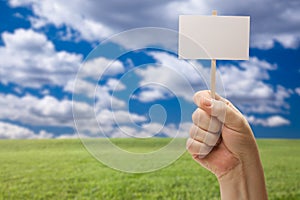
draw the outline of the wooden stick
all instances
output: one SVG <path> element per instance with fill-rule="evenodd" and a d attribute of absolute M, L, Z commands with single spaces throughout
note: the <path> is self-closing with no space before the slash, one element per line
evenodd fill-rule
<path fill-rule="evenodd" d="M 215 98 L 216 82 L 216 59 L 212 59 L 211 62 L 211 73 L 210 71 L 211 75 L 211 96 L 214 100 Z M 212 13 L 213 16 L 216 16 L 217 15 L 217 11 L 215 10 L 213 10 Z"/>
<path fill-rule="evenodd" d="M 216 61 L 217 60 L 213 59 L 211 61 L 211 73 L 210 71 L 211 75 L 211 96 L 214 100 L 215 99 L 216 83 Z"/>
<path fill-rule="evenodd" d="M 217 14 L 217 10 L 213 10 L 212 13 L 213 16 L 216 16 Z"/>

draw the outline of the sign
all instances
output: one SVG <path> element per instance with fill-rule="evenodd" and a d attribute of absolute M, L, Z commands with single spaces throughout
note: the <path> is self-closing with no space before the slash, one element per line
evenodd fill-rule
<path fill-rule="evenodd" d="M 188 59 L 233 60 L 249 60 L 249 42 L 250 20 L 250 16 L 219 16 L 215 15 L 211 16 L 189 15 L 179 15 L 179 47 L 178 54 L 180 59 Z"/>

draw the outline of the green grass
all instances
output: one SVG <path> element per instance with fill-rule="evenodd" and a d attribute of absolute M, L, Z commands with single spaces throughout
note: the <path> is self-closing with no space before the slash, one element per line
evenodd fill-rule
<path fill-rule="evenodd" d="M 127 200 L 134 199 L 219 199 L 219 190 L 216 178 L 193 161 L 187 153 L 170 166 L 155 172 L 143 174 L 129 174 L 113 170 L 101 164 L 86 151 L 79 140 L 0 140 L 0 199 L 123 199 Z M 300 140 L 258 140 L 260 150 L 266 178 L 269 199 L 300 199 Z M 153 139 L 153 144 L 148 142 L 142 143 L 141 147 L 136 146 L 133 140 L 118 139 L 113 142 L 123 148 L 135 151 L 139 149 L 144 152 L 158 148 L 170 141 L 164 139 Z"/>

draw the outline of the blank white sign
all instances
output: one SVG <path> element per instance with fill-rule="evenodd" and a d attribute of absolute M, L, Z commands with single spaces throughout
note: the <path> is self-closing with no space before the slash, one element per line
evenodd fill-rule
<path fill-rule="evenodd" d="M 178 52 L 179 58 L 186 59 L 207 59 L 230 60 L 249 60 L 249 42 L 250 20 L 250 16 L 210 16 L 188 15 L 179 15 L 179 48 Z"/>

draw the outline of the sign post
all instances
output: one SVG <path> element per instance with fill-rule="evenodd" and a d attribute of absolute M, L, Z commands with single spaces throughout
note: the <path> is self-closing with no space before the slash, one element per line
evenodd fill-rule
<path fill-rule="evenodd" d="M 211 62 L 211 96 L 214 100 L 215 98 L 216 82 L 216 59 L 212 59 Z M 213 10 L 212 13 L 213 16 L 217 16 L 217 11 L 215 10 Z"/>

